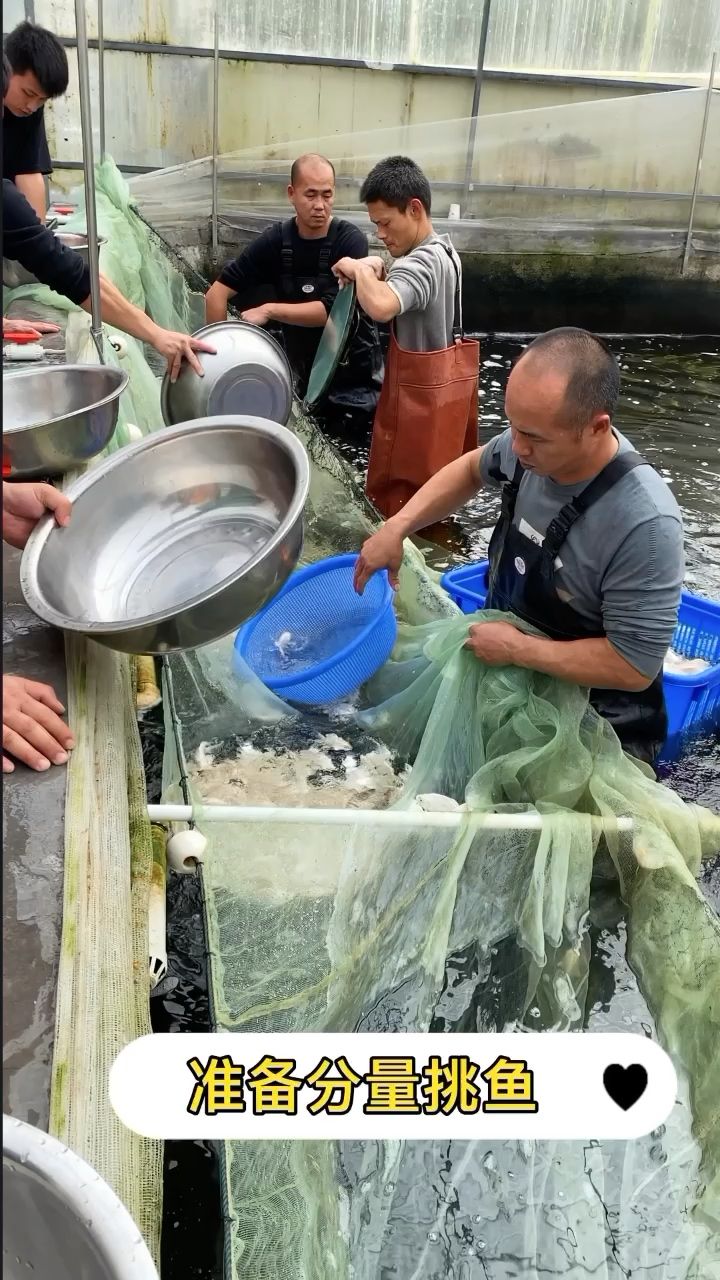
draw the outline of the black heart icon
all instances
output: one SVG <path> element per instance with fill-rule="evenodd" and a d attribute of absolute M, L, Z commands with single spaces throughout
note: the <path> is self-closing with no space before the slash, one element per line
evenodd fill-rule
<path fill-rule="evenodd" d="M 645 1091 L 648 1081 L 647 1070 L 640 1064 L 632 1064 L 627 1067 L 623 1067 L 618 1064 L 611 1064 L 605 1070 L 603 1076 L 603 1082 L 605 1089 L 609 1096 L 622 1110 L 627 1111 L 638 1101 Z"/>

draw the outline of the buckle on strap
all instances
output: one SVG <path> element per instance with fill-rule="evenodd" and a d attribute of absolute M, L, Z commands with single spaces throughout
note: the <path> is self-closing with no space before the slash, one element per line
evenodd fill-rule
<path fill-rule="evenodd" d="M 577 507 L 571 503 L 563 507 L 550 523 L 547 528 L 544 541 L 544 548 L 554 557 L 567 536 L 571 528 L 582 513 Z"/>

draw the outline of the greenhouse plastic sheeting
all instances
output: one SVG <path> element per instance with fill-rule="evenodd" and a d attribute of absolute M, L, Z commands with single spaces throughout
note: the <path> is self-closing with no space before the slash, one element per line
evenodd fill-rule
<path fill-rule="evenodd" d="M 695 882 L 702 856 L 720 849 L 720 821 L 703 809 L 690 807 L 623 754 L 613 731 L 590 710 L 582 690 L 535 673 L 486 666 L 464 648 L 467 626 L 409 543 L 397 599 L 400 630 L 395 653 L 357 703 L 311 714 L 287 707 L 231 659 L 232 640 L 171 661 L 174 696 L 201 830 L 203 802 L 358 805 L 414 804 L 418 795 L 441 794 L 480 812 L 541 813 L 543 832 L 404 831 L 208 823 L 204 877 L 215 1025 L 230 1030 L 545 1030 L 632 1031 L 657 1038 L 670 1051 L 680 1079 L 679 1099 L 665 1126 L 635 1142 L 582 1141 L 409 1143 L 225 1143 L 228 1276 L 258 1280 L 466 1280 L 548 1276 L 705 1280 L 720 1275 L 720 1099 L 716 1085 L 720 1034 L 720 924 Z M 358 547 L 374 520 L 353 479 L 311 423 L 295 419 L 313 463 L 304 559 Z M 592 817 L 632 816 L 635 836 L 600 835 Z M 168 719 L 165 798 L 177 799 L 179 766 Z M 398 789 L 388 788 L 382 751 L 389 752 Z"/>

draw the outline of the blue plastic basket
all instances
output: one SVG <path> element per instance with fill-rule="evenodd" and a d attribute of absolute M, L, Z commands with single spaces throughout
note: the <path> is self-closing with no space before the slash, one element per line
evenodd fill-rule
<path fill-rule="evenodd" d="M 360 597 L 353 588 L 353 574 L 357 556 L 351 553 L 322 560 L 293 574 L 279 593 L 237 632 L 235 651 L 270 689 L 289 701 L 313 705 L 331 702 L 349 695 L 372 676 L 388 658 L 395 643 L 397 626 L 393 605 L 394 594 L 386 572 L 374 574 Z"/>
<path fill-rule="evenodd" d="M 713 665 L 701 672 L 684 675 L 665 671 L 663 681 L 669 725 L 667 743 L 661 757 L 666 760 L 675 758 L 679 743 L 688 731 L 709 728 L 720 722 L 720 604 L 683 591 L 672 647 L 679 653 L 690 658 L 702 658 Z M 453 600 L 464 613 L 472 613 L 484 607 L 488 589 L 489 563 L 485 561 L 456 568 L 444 574 L 440 582 Z"/>

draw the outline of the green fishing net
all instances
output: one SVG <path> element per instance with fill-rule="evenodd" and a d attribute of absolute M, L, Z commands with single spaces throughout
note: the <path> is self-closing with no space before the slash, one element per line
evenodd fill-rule
<path fill-rule="evenodd" d="M 666 1125 L 636 1142 L 597 1142 L 590 1131 L 584 1142 L 352 1143 L 225 1143 L 227 1275 L 258 1280 L 463 1280 L 556 1275 L 704 1280 L 720 1274 L 720 923 L 696 882 L 703 857 L 720 849 L 720 821 L 705 810 L 688 805 L 624 755 L 611 728 L 592 711 L 582 690 L 536 673 L 484 666 L 464 646 L 469 620 L 459 615 L 416 550 L 408 544 L 396 603 L 400 626 L 393 657 L 354 703 L 323 711 L 290 709 L 233 660 L 232 639 L 171 661 L 172 684 L 199 826 L 209 839 L 204 872 L 215 1024 L 230 1030 L 418 1031 L 433 1030 L 633 1031 L 659 1039 L 673 1057 L 680 1081 L 678 1102 Z M 468 809 L 460 829 L 392 830 L 339 827 L 202 823 L 202 803 L 432 807 L 440 796 Z M 353 477 L 311 422 L 292 420 L 313 462 L 304 560 L 358 548 L 374 521 Z M 483 830 L 476 814 L 542 814 L 542 830 Z M 179 764 L 168 745 L 166 796 L 177 800 Z M 612 828 L 620 816 L 633 819 L 633 833 Z M 386 785 L 388 760 L 396 788 Z"/>

